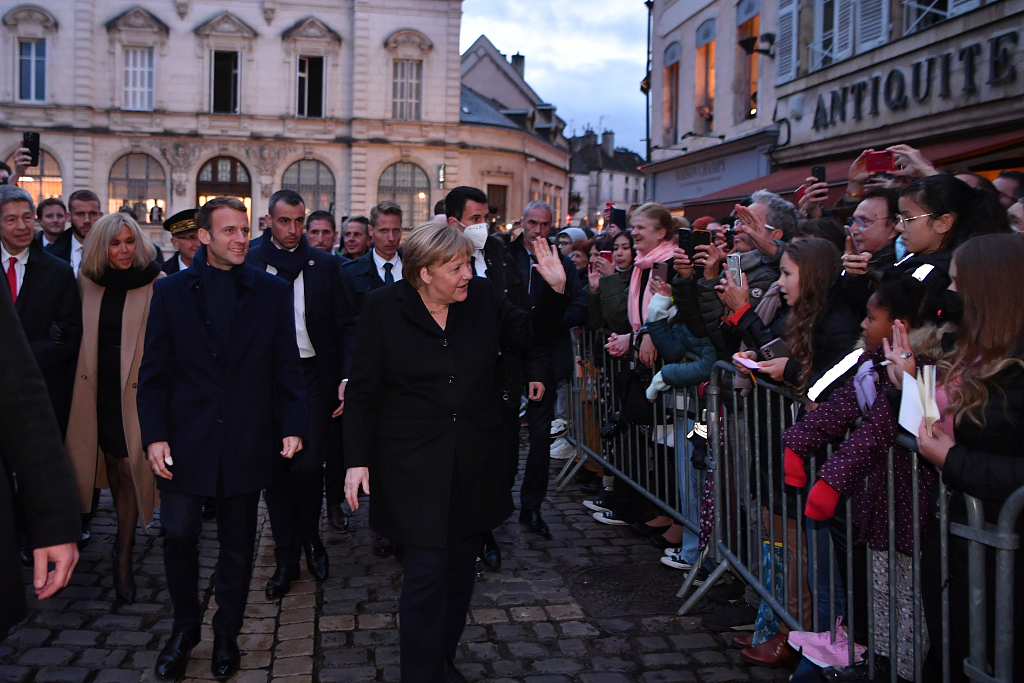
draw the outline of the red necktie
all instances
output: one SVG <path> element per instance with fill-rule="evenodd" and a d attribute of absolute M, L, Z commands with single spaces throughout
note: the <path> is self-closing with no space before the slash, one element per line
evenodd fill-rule
<path fill-rule="evenodd" d="M 9 262 L 9 266 L 7 272 L 7 277 L 13 303 L 17 301 L 17 276 L 15 268 L 15 264 L 17 260 L 16 257 L 10 257 Z"/>

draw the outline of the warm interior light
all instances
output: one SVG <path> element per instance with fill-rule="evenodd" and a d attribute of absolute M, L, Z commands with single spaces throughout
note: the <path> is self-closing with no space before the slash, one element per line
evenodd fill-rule
<path fill-rule="evenodd" d="M 757 110 L 758 109 L 754 108 L 750 110 L 750 114 L 751 116 L 755 116 L 757 112 Z"/>
<path fill-rule="evenodd" d="M 418 198 L 423 199 L 427 198 L 424 192 L 420 192 L 418 195 Z"/>

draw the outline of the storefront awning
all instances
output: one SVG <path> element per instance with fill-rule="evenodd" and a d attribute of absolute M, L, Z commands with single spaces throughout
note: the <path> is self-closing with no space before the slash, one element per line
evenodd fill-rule
<path fill-rule="evenodd" d="M 730 215 L 735 204 L 760 189 L 772 191 L 795 203 L 795 192 L 810 175 L 811 168 L 811 164 L 785 168 L 760 178 L 737 185 L 686 203 L 686 215 L 692 219 L 704 215 L 722 217 Z M 923 146 L 919 149 L 927 159 L 937 166 L 941 166 L 958 162 L 1018 144 L 1024 143 L 1024 133 L 1018 130 L 974 138 L 960 139 Z M 849 169 L 855 158 L 850 158 L 823 163 L 831 192 L 825 205 L 832 205 L 845 195 Z"/>

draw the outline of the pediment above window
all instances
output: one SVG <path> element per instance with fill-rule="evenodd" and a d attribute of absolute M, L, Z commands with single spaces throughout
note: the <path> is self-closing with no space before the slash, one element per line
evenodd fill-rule
<path fill-rule="evenodd" d="M 163 21 L 147 10 L 139 6 L 134 6 L 110 20 L 105 25 L 108 32 L 125 31 L 158 33 L 165 36 L 169 34 L 169 27 Z"/>
<path fill-rule="evenodd" d="M 409 28 L 404 28 L 391 33 L 384 41 L 385 48 L 401 57 L 415 57 L 424 55 L 433 49 L 433 43 L 426 35 L 417 30 Z"/>
<path fill-rule="evenodd" d="M 5 13 L 2 20 L 4 25 L 12 29 L 16 29 L 23 25 L 34 25 L 48 31 L 55 31 L 58 27 L 58 22 L 53 14 L 41 7 L 34 5 L 19 5 Z"/>
<path fill-rule="evenodd" d="M 289 40 L 318 41 L 331 42 L 339 44 L 343 41 L 340 35 L 320 20 L 314 17 L 310 16 L 300 20 L 287 29 L 282 34 L 282 40 Z"/>
<path fill-rule="evenodd" d="M 225 37 L 254 39 L 259 35 L 251 26 L 235 15 L 227 11 L 223 11 L 195 28 L 195 34 L 204 37 Z"/>

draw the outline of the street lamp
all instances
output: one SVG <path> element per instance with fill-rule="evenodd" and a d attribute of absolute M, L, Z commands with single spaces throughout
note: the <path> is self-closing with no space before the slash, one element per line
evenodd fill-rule
<path fill-rule="evenodd" d="M 760 37 L 752 36 L 739 40 L 738 44 L 748 56 L 757 53 L 762 54 L 772 58 L 775 56 L 772 50 L 774 46 L 775 38 L 775 33 L 765 33 L 760 35 Z M 759 48 L 757 46 L 759 42 L 765 42 L 769 45 L 768 49 Z"/>

